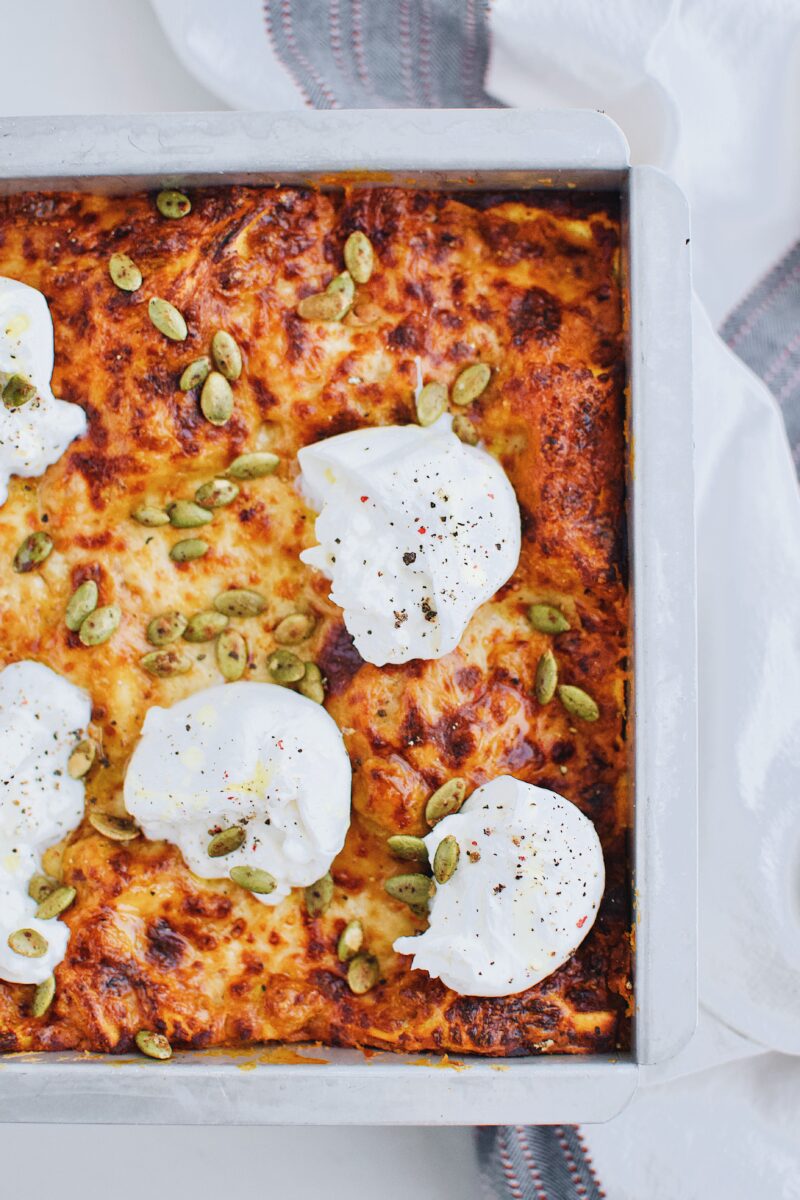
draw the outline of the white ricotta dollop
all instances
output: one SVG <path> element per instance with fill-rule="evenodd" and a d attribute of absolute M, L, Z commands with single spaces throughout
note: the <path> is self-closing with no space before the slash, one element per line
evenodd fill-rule
<path fill-rule="evenodd" d="M 37 393 L 19 407 L 9 407 L 0 399 L 0 506 L 7 500 L 9 478 L 13 475 L 28 477 L 37 476 L 59 459 L 71 442 L 86 431 L 86 417 L 80 406 L 54 398 L 50 386 L 54 358 L 53 325 L 47 302 L 39 291 L 16 280 L 0 277 L 0 394 L 11 376 L 20 375 L 35 387 Z"/>
<path fill-rule="evenodd" d="M 452 432 L 452 418 L 446 414 L 428 428 L 415 425 L 369 428 L 339 435 L 302 449 L 298 456 L 302 472 L 301 488 L 318 515 L 314 528 L 319 545 L 302 552 L 300 559 L 332 579 L 331 599 L 343 609 L 345 623 L 362 658 L 376 665 L 442 657 L 457 646 L 474 612 L 508 580 L 518 564 L 521 537 L 519 508 L 513 488 L 499 463 L 483 449 L 463 444 Z"/>
<path fill-rule="evenodd" d="M 451 834 L 461 850 L 458 865 L 449 881 L 439 886 L 431 903 L 428 929 L 419 936 L 397 938 L 393 947 L 400 953 L 413 955 L 413 968 L 423 969 L 460 994 L 478 996 L 506 996 L 525 990 L 551 974 L 573 954 L 593 925 L 604 890 L 605 872 L 601 846 L 594 826 L 573 803 L 555 793 L 503 775 L 471 793 L 459 812 L 440 821 L 425 839 L 431 861 L 440 842 Z"/>
<path fill-rule="evenodd" d="M 68 757 L 85 732 L 91 716 L 91 701 L 87 694 L 42 664 L 26 661 L 10 665 L 0 672 L 0 978 L 17 983 L 40 983 L 49 977 L 66 952 L 70 931 L 60 919 L 40 920 L 35 917 L 37 903 L 26 894 L 31 877 L 42 870 L 41 853 L 81 822 L 84 808 L 84 784 L 67 773 Z M 23 928 L 33 929 L 47 940 L 47 952 L 39 958 L 28 958 L 13 951 L 8 944 L 9 935 Z"/>
<path fill-rule="evenodd" d="M 322 706 L 280 686 L 256 682 L 238 682 L 205 689 L 166 709 L 151 707 L 146 716 L 141 737 L 130 760 L 124 784 L 125 805 L 151 840 L 166 839 L 179 847 L 189 868 L 201 878 L 227 878 L 232 867 L 245 866 L 267 871 L 277 883 L 271 894 L 258 894 L 258 900 L 274 906 L 294 887 L 309 886 L 326 873 L 343 843 L 350 822 L 351 764 L 338 727 Z M 246 837 L 239 849 L 217 858 L 208 856 L 209 841 L 215 833 L 235 826 L 243 827 Z"/>

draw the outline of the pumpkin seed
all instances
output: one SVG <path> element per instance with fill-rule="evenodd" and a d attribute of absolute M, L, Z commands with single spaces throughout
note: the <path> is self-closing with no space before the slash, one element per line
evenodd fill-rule
<path fill-rule="evenodd" d="M 305 664 L 294 654 L 290 651 L 281 649 L 272 653 L 267 660 L 267 668 L 273 680 L 281 684 L 290 683 L 295 683 L 303 679 L 305 672 Z"/>
<path fill-rule="evenodd" d="M 2 397 L 3 403 L 7 409 L 17 409 L 29 402 L 36 394 L 36 387 L 31 381 L 19 374 L 14 374 L 9 377 L 2 390 Z"/>
<path fill-rule="evenodd" d="M 297 691 L 314 702 L 320 704 L 324 703 L 325 695 L 325 688 L 322 673 L 319 667 L 314 662 L 306 662 L 304 666 L 304 674 L 297 684 Z"/>
<path fill-rule="evenodd" d="M 164 189 L 159 192 L 156 198 L 156 205 L 162 216 L 171 219 L 179 219 L 185 217 L 191 210 L 191 202 L 185 194 L 175 189 Z"/>
<path fill-rule="evenodd" d="M 249 480 L 259 478 L 274 473 L 280 461 L 277 455 L 266 451 L 241 454 L 227 468 L 226 474 L 236 479 Z"/>
<path fill-rule="evenodd" d="M 121 817 L 99 811 L 94 811 L 89 814 L 88 820 L 91 826 L 98 832 L 111 841 L 124 842 L 130 841 L 139 836 L 140 830 L 131 818 Z"/>
<path fill-rule="evenodd" d="M 45 561 L 53 549 L 53 540 L 48 534 L 42 531 L 38 531 L 29 535 L 22 543 L 18 549 L 13 561 L 13 570 L 18 573 L 27 573 Z"/>
<path fill-rule="evenodd" d="M 329 871 L 321 878 L 313 884 L 304 889 L 305 906 L 309 916 L 316 917 L 324 913 L 332 902 L 334 891 L 334 881 Z"/>
<path fill-rule="evenodd" d="M 139 659 L 139 665 L 150 674 L 159 678 L 169 678 L 187 673 L 192 669 L 193 664 L 191 659 L 181 651 L 173 646 L 168 648 L 149 652 Z"/>
<path fill-rule="evenodd" d="M 352 304 L 355 296 L 355 287 L 349 272 L 345 271 L 334 278 L 323 292 L 304 298 L 298 305 L 297 312 L 300 317 L 308 320 L 339 321 L 346 315 Z"/>
<path fill-rule="evenodd" d="M 421 390 L 416 400 L 416 411 L 418 423 L 424 427 L 431 425 L 446 411 L 448 402 L 448 392 L 445 384 L 438 382 L 428 382 Z"/>
<path fill-rule="evenodd" d="M 452 402 L 459 406 L 465 406 L 471 403 L 483 393 L 491 379 L 491 369 L 486 363 L 476 363 L 464 369 L 458 376 L 453 386 L 452 393 Z"/>
<path fill-rule="evenodd" d="M 420 838 L 409 835 L 392 835 L 387 840 L 387 845 L 394 857 L 402 860 L 415 861 L 428 864 L 428 852 L 425 842 Z"/>
<path fill-rule="evenodd" d="M 588 722 L 593 722 L 598 720 L 600 714 L 598 705 L 592 697 L 581 688 L 571 685 L 559 685 L 558 690 L 558 695 L 565 709 L 572 715 Z"/>
<path fill-rule="evenodd" d="M 153 296 L 148 303 L 148 315 L 155 328 L 170 340 L 184 341 L 188 335 L 188 331 L 185 319 L 178 309 L 165 299 Z"/>
<path fill-rule="evenodd" d="M 447 835 L 439 844 L 434 855 L 433 868 L 434 877 L 438 884 L 445 884 L 453 875 L 457 867 L 460 855 L 459 845 L 454 835 Z"/>
<path fill-rule="evenodd" d="M 117 605 L 107 605 L 96 609 L 85 618 L 80 627 L 78 638 L 84 646 L 95 646 L 105 643 L 118 630 L 121 620 L 121 611 Z"/>
<path fill-rule="evenodd" d="M 143 279 L 141 270 L 129 256 L 123 253 L 115 253 L 110 258 L 108 268 L 111 279 L 117 288 L 126 292 L 135 292 L 141 286 Z"/>
<path fill-rule="evenodd" d="M 427 875 L 419 874 L 403 874 L 395 876 L 385 881 L 384 888 L 391 897 L 411 907 L 426 910 L 429 901 L 436 891 L 432 880 Z"/>
<path fill-rule="evenodd" d="M 177 528 L 190 528 L 199 527 L 208 523 L 213 520 L 213 512 L 209 509 L 202 506 L 192 501 L 184 500 L 178 500 L 168 505 L 167 511 L 171 525 Z"/>
<path fill-rule="evenodd" d="M 92 740 L 84 739 L 74 748 L 68 760 L 67 769 L 69 776 L 74 779 L 80 779 L 86 776 L 94 763 L 96 755 L 96 745 Z"/>
<path fill-rule="evenodd" d="M 179 541 L 172 546 L 170 550 L 170 558 L 175 562 L 181 563 L 195 560 L 204 557 L 209 549 L 209 544 L 201 539 L 191 538 Z"/>
<path fill-rule="evenodd" d="M 143 505 L 132 511 L 131 517 L 140 524 L 147 527 L 157 527 L 169 524 L 169 517 L 165 511 L 154 506 Z"/>
<path fill-rule="evenodd" d="M 52 974 L 35 988 L 31 1005 L 31 1014 L 35 1019 L 44 1016 L 50 1007 L 55 996 L 56 988 L 55 978 Z"/>
<path fill-rule="evenodd" d="M 195 499 L 199 504 L 212 509 L 225 506 L 233 502 L 239 494 L 240 489 L 237 485 L 224 478 L 215 478 L 199 487 L 195 493 Z"/>
<path fill-rule="evenodd" d="M 229 617 L 247 617 L 256 616 L 263 612 L 267 605 L 267 600 L 261 593 L 247 589 L 230 589 L 217 595 L 214 600 L 214 606 L 217 611 Z"/>
<path fill-rule="evenodd" d="M 149 643 L 155 646 L 163 646 L 175 641 L 182 635 L 188 624 L 187 619 L 182 613 L 176 610 L 171 610 L 158 615 L 151 619 L 146 628 L 146 637 Z"/>
<path fill-rule="evenodd" d="M 230 878 L 240 886 L 254 893 L 266 895 L 271 894 L 277 885 L 273 876 L 266 871 L 248 866 L 238 866 L 231 869 Z"/>
<path fill-rule="evenodd" d="M 305 640 L 311 636 L 316 624 L 314 617 L 300 612 L 294 612 L 283 618 L 272 632 L 276 641 L 281 644 L 296 644 Z"/>
<path fill-rule="evenodd" d="M 236 630 L 229 629 L 222 632 L 219 636 L 216 643 L 216 658 L 219 669 L 224 678 L 229 681 L 235 681 L 241 678 L 247 665 L 248 655 L 247 643 L 244 637 Z"/>
<path fill-rule="evenodd" d="M 20 955 L 29 958 L 40 958 L 48 951 L 48 941 L 36 930 L 29 928 L 23 928 L 13 932 L 8 936 L 7 943 L 11 950 Z"/>
<path fill-rule="evenodd" d="M 201 410 L 208 421 L 216 426 L 221 426 L 227 423 L 233 413 L 234 401 L 233 392 L 227 379 L 220 372 L 212 371 L 208 376 L 203 384 L 200 401 Z"/>
<path fill-rule="evenodd" d="M 211 371 L 211 362 L 207 356 L 202 356 L 187 365 L 180 376 L 179 387 L 181 391 L 188 392 L 203 384 Z"/>
<path fill-rule="evenodd" d="M 455 777 L 444 784 L 432 794 L 426 804 L 425 815 L 428 824 L 432 826 L 445 817 L 459 811 L 465 799 L 467 783 L 463 778 Z"/>
<path fill-rule="evenodd" d="M 232 826 L 221 831 L 212 836 L 207 846 L 207 855 L 212 858 L 223 857 L 236 851 L 244 844 L 246 837 L 245 829 L 240 826 Z"/>
<path fill-rule="evenodd" d="M 461 413 L 456 413 L 453 418 L 452 430 L 462 443 L 472 446 L 476 446 L 479 441 L 479 435 L 475 427 L 468 417 Z"/>
<path fill-rule="evenodd" d="M 380 969 L 378 961 L 374 956 L 366 954 L 358 954 L 349 963 L 347 973 L 347 980 L 351 991 L 357 995 L 363 995 L 372 989 L 378 981 L 380 976 Z"/>
<path fill-rule="evenodd" d="M 87 579 L 75 589 L 66 606 L 65 613 L 65 624 L 70 631 L 77 632 L 87 616 L 94 611 L 97 606 L 98 596 L 98 586 L 94 580 Z"/>
<path fill-rule="evenodd" d="M 35 874 L 31 879 L 28 886 L 28 895 L 39 904 L 59 886 L 57 881 L 43 874 Z"/>
<path fill-rule="evenodd" d="M 338 940 L 337 947 L 337 956 L 341 962 L 346 962 L 353 958 L 361 950 L 364 940 L 363 926 L 360 920 L 354 919 L 347 923 Z"/>
<path fill-rule="evenodd" d="M 166 1061 L 172 1057 L 172 1048 L 167 1038 L 160 1034 L 147 1030 L 140 1030 L 135 1037 L 135 1043 L 140 1052 L 147 1057 L 162 1061 Z"/>
<path fill-rule="evenodd" d="M 229 617 L 215 610 L 206 610 L 193 615 L 189 620 L 182 636 L 186 641 L 194 643 L 208 642 L 214 639 L 228 626 Z"/>
<path fill-rule="evenodd" d="M 558 674 L 557 662 L 552 652 L 549 648 L 543 652 L 538 662 L 535 677 L 535 695 L 540 704 L 548 704 L 553 699 L 556 689 Z"/>
<path fill-rule="evenodd" d="M 528 619 L 533 628 L 539 632 L 546 634 L 556 634 L 568 631 L 571 627 L 569 622 L 557 608 L 544 603 L 537 603 L 530 606 L 528 610 Z"/>
<path fill-rule="evenodd" d="M 372 245 L 368 237 L 362 231 L 354 231 L 347 239 L 344 248 L 344 261 L 351 277 L 357 284 L 364 284 L 368 282 L 372 274 L 374 262 L 374 253 Z"/>
<path fill-rule="evenodd" d="M 69 908 L 77 896 L 76 888 L 69 886 L 61 886 L 56 889 L 39 904 L 36 914 L 37 918 L 43 920 L 54 919 Z"/>
<path fill-rule="evenodd" d="M 240 348 L 231 334 L 224 330 L 218 330 L 213 337 L 211 345 L 212 357 L 217 370 L 229 381 L 235 381 L 240 377 L 242 370 L 242 356 Z"/>

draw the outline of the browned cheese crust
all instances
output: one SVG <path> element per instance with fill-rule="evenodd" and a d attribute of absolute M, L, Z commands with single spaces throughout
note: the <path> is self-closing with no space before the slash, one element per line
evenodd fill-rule
<path fill-rule="evenodd" d="M 246 679 L 264 680 L 276 622 L 298 607 L 317 614 L 317 628 L 300 653 L 321 665 L 327 680 L 326 707 L 344 733 L 353 768 L 353 816 L 345 847 L 334 863 L 335 899 L 323 917 L 309 918 L 300 891 L 270 908 L 230 882 L 196 879 L 169 843 L 106 841 L 87 821 L 45 858 L 47 867 L 77 889 L 68 954 L 56 971 L 57 997 L 45 1018 L 30 1017 L 31 987 L 0 984 L 0 1049 L 127 1051 L 140 1027 L 164 1032 L 176 1047 L 227 1046 L 274 1039 L 405 1050 L 442 1050 L 497 1055 L 603 1052 L 628 1046 L 631 991 L 625 695 L 628 666 L 628 612 L 624 540 L 624 383 L 618 274 L 619 222 L 613 198 L 451 196 L 410 190 L 362 187 L 349 191 L 225 188 L 194 193 L 192 214 L 178 221 L 159 216 L 152 195 L 30 194 L 0 201 L 0 272 L 42 289 L 55 325 L 54 393 L 85 408 L 89 429 L 40 480 L 14 480 L 0 516 L 0 665 L 35 658 L 90 692 L 101 757 L 87 779 L 87 809 L 121 813 L 123 774 L 147 710 L 221 681 L 212 644 L 184 646 L 195 662 L 190 674 L 160 681 L 141 670 L 147 620 L 163 610 L 200 611 L 225 587 L 257 588 L 269 598 L 264 614 L 236 622 L 250 647 Z M 490 387 L 466 410 L 487 449 L 499 458 L 515 487 L 523 517 L 523 554 L 513 579 L 475 615 L 458 650 L 441 659 L 379 669 L 361 662 L 322 578 L 297 558 L 314 540 L 314 518 L 295 490 L 298 448 L 347 429 L 413 421 L 417 358 L 425 379 L 452 383 L 462 367 L 480 359 L 494 368 Z M 461 998 L 393 952 L 394 938 L 425 928 L 423 920 L 384 892 L 384 880 L 405 869 L 385 848 L 388 834 L 425 834 L 424 805 L 432 790 L 456 774 L 475 787 L 502 773 L 560 791 L 596 824 L 606 856 L 607 888 L 597 923 L 573 958 L 539 986 L 505 999 Z M 245 450 L 270 449 L 282 460 L 275 475 L 243 484 L 240 496 L 200 532 L 212 545 L 206 558 L 178 565 L 167 554 L 183 530 L 141 527 L 128 516 L 136 505 L 187 497 Z M 182 394 L 177 379 L 220 327 L 233 333 L 245 355 L 232 419 L 222 428 L 203 420 L 196 393 Z M 307 323 L 296 316 L 297 303 L 342 270 L 343 241 L 356 228 L 368 234 L 377 254 L 377 267 L 342 324 Z M 64 626 L 64 607 L 76 584 L 95 578 L 102 603 L 120 605 L 123 623 L 109 642 L 88 649 Z M 557 656 L 561 681 L 583 687 L 601 706 L 593 724 L 572 719 L 557 700 L 541 706 L 532 695 L 536 662 L 549 645 Z M 351 993 L 335 945 L 346 920 L 360 916 L 382 980 L 363 997 Z M 165 297 L 184 313 L 190 333 L 184 344 L 166 340 L 147 319 L 149 297 Z M 56 548 L 40 569 L 15 575 L 10 563 L 24 535 L 47 528 Z M 554 638 L 532 631 L 525 612 L 532 601 L 552 601 L 568 616 L 572 630 Z M 112 284 L 107 262 L 114 252 L 128 253 L 143 271 L 144 285 L 129 295 Z"/>

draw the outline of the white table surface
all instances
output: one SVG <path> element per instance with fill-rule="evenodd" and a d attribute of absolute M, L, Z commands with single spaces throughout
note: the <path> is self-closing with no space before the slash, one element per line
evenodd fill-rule
<path fill-rule="evenodd" d="M 466 1200 L 478 1194 L 470 1130 L 382 1129 L 111 1127 L 0 1126 L 1 1195 L 18 1200 L 38 1200 L 48 1194 L 64 1200 L 94 1200 L 105 1194 L 121 1200 L 191 1196 L 193 1200 L 216 1200 L 234 1193 L 294 1200 L 357 1200 L 374 1195 L 383 1199 Z M 0 73 L 0 115 L 94 113 L 219 109 L 220 103 L 185 71 L 168 46 L 146 0 L 27 0 L 26 4 L 3 3 L 3 69 Z"/>

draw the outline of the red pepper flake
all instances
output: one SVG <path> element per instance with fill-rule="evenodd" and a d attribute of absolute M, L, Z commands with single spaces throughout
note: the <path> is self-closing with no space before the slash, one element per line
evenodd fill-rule
<path fill-rule="evenodd" d="M 367 495 L 361 495 L 360 499 L 362 503 L 367 502 L 369 498 Z"/>
<path fill-rule="evenodd" d="M 284 744 L 283 739 L 278 739 L 276 744 L 279 749 L 282 750 L 284 749 Z"/>
<path fill-rule="evenodd" d="M 585 914 L 576 924 L 579 929 L 583 927 L 587 920 L 587 916 Z"/>
<path fill-rule="evenodd" d="M 493 500 L 495 497 L 494 493 L 487 493 L 488 497 L 489 498 Z"/>
<path fill-rule="evenodd" d="M 427 531 L 425 526 L 420 526 L 417 531 L 420 535 L 424 535 Z"/>

